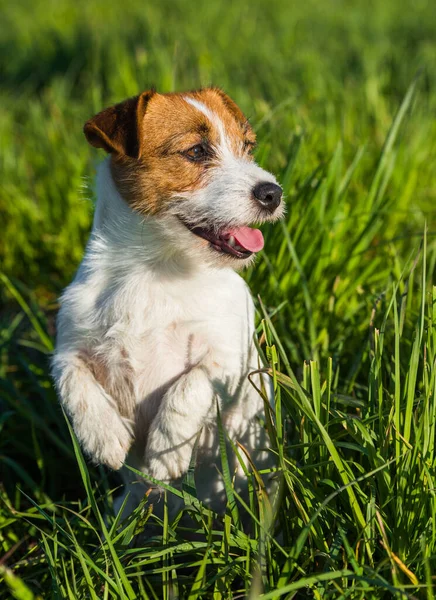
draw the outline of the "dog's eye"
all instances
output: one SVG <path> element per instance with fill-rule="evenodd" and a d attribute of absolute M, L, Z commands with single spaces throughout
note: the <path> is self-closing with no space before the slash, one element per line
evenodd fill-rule
<path fill-rule="evenodd" d="M 202 144 L 199 144 L 192 147 L 183 153 L 185 157 L 186 157 L 190 160 L 195 162 L 203 160 L 208 157 L 208 152 L 206 146 Z"/>

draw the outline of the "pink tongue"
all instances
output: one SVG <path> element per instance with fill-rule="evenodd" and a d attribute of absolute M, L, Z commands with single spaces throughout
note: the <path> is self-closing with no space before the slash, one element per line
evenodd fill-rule
<path fill-rule="evenodd" d="M 237 244 L 247 250 L 253 252 L 257 252 L 262 249 L 264 245 L 264 241 L 263 236 L 260 230 L 244 226 L 242 227 L 236 228 L 226 232 L 229 236 L 233 236 L 235 239 Z"/>

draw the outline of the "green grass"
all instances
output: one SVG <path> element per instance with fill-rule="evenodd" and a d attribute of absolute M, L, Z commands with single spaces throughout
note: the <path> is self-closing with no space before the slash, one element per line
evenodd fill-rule
<path fill-rule="evenodd" d="M 156 3 L 23 0 L 17 4 L 3 2 L 0 24 L 0 271 L 0 461 L 0 598 L 151 598 L 330 598 L 335 599 L 436 598 L 436 290 L 434 277 L 436 260 L 436 74 L 436 7 L 430 2 L 271 1 L 191 3 L 175 0 Z M 282 484 L 279 502 L 271 507 L 253 472 L 247 474 L 251 531 L 238 522 L 243 502 L 232 489 L 224 454 L 221 468 L 229 499 L 227 514 L 217 519 L 196 500 L 193 472 L 187 474 L 183 494 L 197 537 L 193 543 L 181 525 L 165 516 L 153 538 L 137 546 L 130 542 L 147 521 L 157 521 L 146 499 L 122 529 L 111 507 L 118 480 L 103 469 L 86 465 L 59 408 L 47 368 L 53 344 L 56 297 L 71 278 L 82 256 L 92 217 L 92 180 L 99 155 L 87 145 L 80 128 L 87 118 L 106 105 L 153 85 L 161 91 L 192 88 L 211 83 L 224 87 L 250 117 L 259 137 L 258 162 L 277 173 L 287 194 L 287 216 L 283 223 L 263 228 L 267 244 L 254 269 L 244 274 L 257 300 L 259 339 L 275 384 L 276 409 L 268 424 Z"/>

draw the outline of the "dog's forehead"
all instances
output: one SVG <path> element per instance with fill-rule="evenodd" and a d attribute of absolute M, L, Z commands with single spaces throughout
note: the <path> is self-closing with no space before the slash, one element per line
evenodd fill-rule
<path fill-rule="evenodd" d="M 150 102 L 145 115 L 143 124 L 145 137 L 152 132 L 155 141 L 164 137 L 186 131 L 187 132 L 197 131 L 202 134 L 209 134 L 213 137 L 218 136 L 224 130 L 226 137 L 236 140 L 253 139 L 254 134 L 244 114 L 234 102 L 223 92 L 214 88 L 208 88 L 191 92 L 167 94 L 155 94 Z"/>
<path fill-rule="evenodd" d="M 215 89 L 205 89 L 184 96 L 192 102 L 197 104 L 197 106 L 204 106 L 207 112 L 220 120 L 224 127 L 228 130 L 232 130 L 236 127 L 238 133 L 242 131 L 242 133 L 249 129 L 248 121 L 239 107 L 222 91 Z"/>

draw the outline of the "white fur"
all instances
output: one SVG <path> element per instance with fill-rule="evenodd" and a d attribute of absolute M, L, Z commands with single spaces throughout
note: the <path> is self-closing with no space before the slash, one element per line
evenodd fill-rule
<path fill-rule="evenodd" d="M 195 442 L 199 438 L 197 482 L 200 497 L 218 508 L 223 506 L 223 487 L 215 465 L 220 469 L 216 401 L 220 407 L 224 427 L 231 438 L 242 442 L 260 468 L 268 463 L 266 435 L 257 418 L 263 411 L 263 402 L 248 380 L 247 375 L 260 366 L 254 343 L 254 308 L 247 286 L 231 267 L 232 263 L 220 263 L 206 242 L 193 234 L 181 223 L 178 217 L 237 226 L 254 222 L 258 211 L 250 197 L 252 186 L 259 181 L 275 181 L 274 177 L 250 161 L 234 157 L 226 146 L 225 134 L 222 130 L 221 160 L 204 189 L 177 200 L 164 215 L 144 217 L 130 209 L 118 192 L 112 180 L 108 159 L 99 167 L 97 182 L 97 204 L 92 232 L 83 261 L 74 280 L 62 295 L 56 350 L 53 360 L 53 373 L 62 403 L 70 417 L 82 448 L 96 461 L 119 470 L 130 450 L 128 463 L 160 480 L 175 481 L 187 471 Z M 139 499 L 145 487 L 131 487 L 130 510 Z M 99 382 L 92 364 L 103 370 L 104 386 Z M 238 482 L 243 473 L 236 462 L 231 462 Z M 124 471 L 125 481 L 132 483 L 132 474 Z"/>

